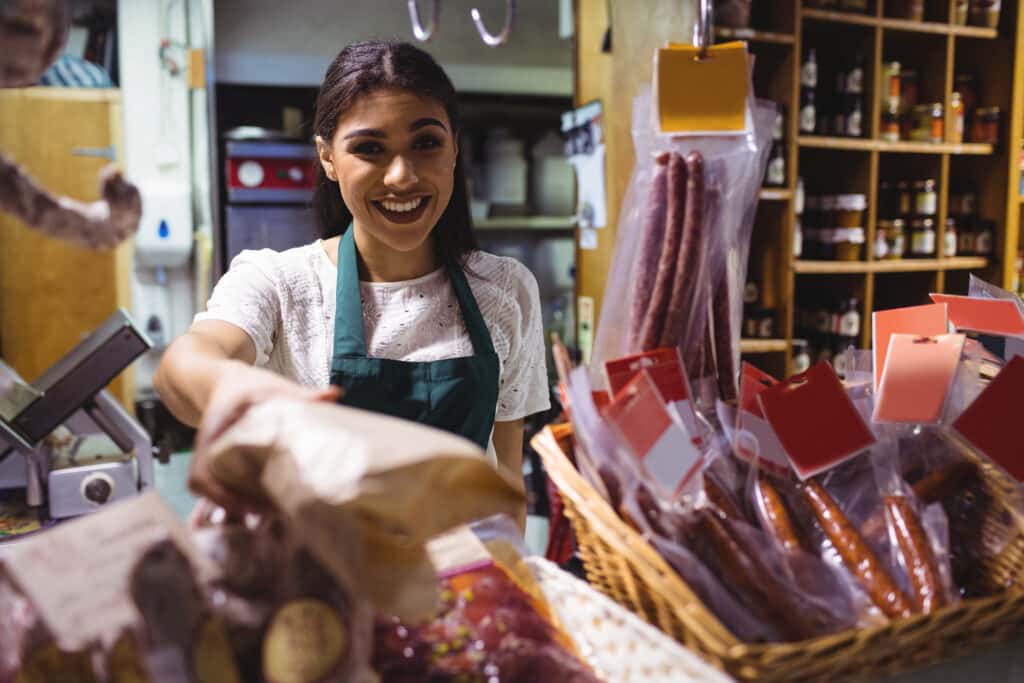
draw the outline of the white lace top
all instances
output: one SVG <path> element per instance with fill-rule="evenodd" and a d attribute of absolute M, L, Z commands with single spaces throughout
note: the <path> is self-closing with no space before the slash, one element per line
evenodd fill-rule
<path fill-rule="evenodd" d="M 247 332 L 256 346 L 258 364 L 307 386 L 328 386 L 333 345 L 337 270 L 320 241 L 278 253 L 269 249 L 240 252 L 214 289 L 206 311 L 195 316 L 195 321 L 214 319 L 232 323 Z M 495 421 L 512 421 L 550 408 L 538 285 L 532 273 L 516 260 L 479 251 L 468 257 L 466 275 L 490 334 L 500 362 L 500 385 Z M 473 349 L 453 290 L 442 268 L 418 279 L 391 283 L 360 283 L 367 353 L 372 357 L 419 362 L 473 355 Z"/>

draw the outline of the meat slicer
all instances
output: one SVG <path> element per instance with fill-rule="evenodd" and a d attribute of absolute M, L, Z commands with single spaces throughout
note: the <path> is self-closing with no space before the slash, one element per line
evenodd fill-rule
<path fill-rule="evenodd" d="M 87 513 L 104 505 L 133 495 L 154 485 L 154 451 L 149 434 L 103 389 L 114 377 L 152 346 L 125 311 L 119 310 L 30 385 L 12 368 L 0 361 L 0 489 L 24 488 L 26 502 L 31 506 L 47 505 L 49 518 L 58 520 Z"/>

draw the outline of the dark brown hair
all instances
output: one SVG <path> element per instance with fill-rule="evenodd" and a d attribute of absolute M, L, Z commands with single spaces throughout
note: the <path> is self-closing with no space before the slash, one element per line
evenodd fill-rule
<path fill-rule="evenodd" d="M 381 89 L 395 88 L 438 101 L 446 111 L 456 140 L 460 130 L 460 125 L 455 88 L 443 70 L 429 54 L 408 43 L 375 41 L 353 43 L 342 50 L 328 68 L 317 97 L 314 124 L 315 133 L 329 144 L 335 134 L 339 117 L 353 105 L 359 97 Z M 456 162 L 452 196 L 433 232 L 435 251 L 441 264 L 462 266 L 468 253 L 478 248 L 471 222 L 463 163 L 460 155 Z M 329 178 L 319 165 L 313 203 L 322 237 L 327 238 L 342 234 L 349 226 L 353 216 L 342 198 L 337 184 Z"/>

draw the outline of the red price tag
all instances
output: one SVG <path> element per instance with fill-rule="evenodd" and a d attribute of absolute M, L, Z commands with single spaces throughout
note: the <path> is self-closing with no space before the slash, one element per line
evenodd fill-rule
<path fill-rule="evenodd" d="M 741 373 L 739 411 L 738 410 L 734 448 L 738 456 L 752 464 L 756 464 L 783 475 L 788 474 L 790 467 L 785 451 L 774 430 L 765 418 L 758 397 L 766 389 L 778 384 L 778 380 L 748 363 L 743 361 Z"/>
<path fill-rule="evenodd" d="M 758 397 L 763 412 L 785 450 L 789 462 L 800 478 L 804 480 L 839 464 L 874 444 L 874 436 L 850 399 L 831 365 L 823 361 L 803 373 L 762 391 Z"/>
<path fill-rule="evenodd" d="M 965 338 L 964 334 L 945 334 L 931 337 L 908 334 L 892 334 L 875 405 L 873 420 L 880 423 L 910 423 L 933 424 L 940 421 L 964 347 Z"/>
<path fill-rule="evenodd" d="M 1024 438 L 1021 431 L 1021 398 L 1024 394 L 1024 357 L 1017 356 L 1012 359 L 953 424 L 954 429 L 979 450 L 1002 467 L 1019 481 L 1024 482 Z"/>

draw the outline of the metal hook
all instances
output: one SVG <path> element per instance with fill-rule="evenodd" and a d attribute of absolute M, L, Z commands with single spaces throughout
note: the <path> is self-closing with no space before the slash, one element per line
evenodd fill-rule
<path fill-rule="evenodd" d="M 506 0 L 506 19 L 505 24 L 501 32 L 496 36 L 489 33 L 483 22 L 480 11 L 476 8 L 472 8 L 471 15 L 482 40 L 489 46 L 496 47 L 506 44 L 509 39 L 514 22 L 516 13 L 516 0 Z"/>
<path fill-rule="evenodd" d="M 429 22 L 425 29 L 422 25 L 418 11 L 417 0 L 408 0 L 407 4 L 413 31 L 415 38 L 422 42 L 427 42 L 433 37 L 437 30 L 440 12 L 440 0 L 432 0 L 432 10 Z"/>
<path fill-rule="evenodd" d="M 712 0 L 699 0 L 699 16 L 693 32 L 693 42 L 699 49 L 698 55 L 700 60 L 706 58 L 708 49 L 713 44 L 713 5 Z"/>

